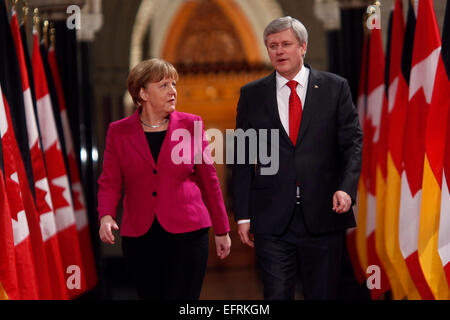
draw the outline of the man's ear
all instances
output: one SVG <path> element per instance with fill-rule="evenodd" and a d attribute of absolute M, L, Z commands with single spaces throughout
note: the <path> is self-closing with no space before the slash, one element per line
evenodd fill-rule
<path fill-rule="evenodd" d="M 304 54 L 306 54 L 307 48 L 307 43 L 305 40 L 301 46 L 302 50 L 303 49 Z"/>
<path fill-rule="evenodd" d="M 303 58 L 305 57 L 307 50 L 307 43 L 305 40 L 300 46 L 302 53 Z"/>

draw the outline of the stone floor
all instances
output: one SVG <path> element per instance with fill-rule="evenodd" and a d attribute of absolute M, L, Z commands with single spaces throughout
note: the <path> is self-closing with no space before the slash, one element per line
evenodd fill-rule
<path fill-rule="evenodd" d="M 259 300 L 263 298 L 263 288 L 256 271 L 248 268 L 230 268 L 226 270 L 222 269 L 211 269 L 213 268 L 207 270 L 200 298 L 202 300 Z"/>
<path fill-rule="evenodd" d="M 208 265 L 200 298 L 202 300 L 263 300 L 263 288 L 259 271 L 256 265 L 254 249 L 245 246 L 241 243 L 236 231 L 232 229 L 230 233 L 232 244 L 231 254 L 227 259 L 220 261 L 215 254 L 214 237 L 210 231 L 210 247 Z M 104 256 L 100 261 L 99 268 L 100 284 L 95 293 L 90 295 L 87 299 L 124 300 L 132 300 L 137 299 L 135 288 L 131 282 L 122 257 L 117 256 Z M 340 282 L 339 300 L 355 300 L 368 299 L 368 294 L 366 289 L 357 284 L 354 278 L 348 258 L 343 260 L 343 271 Z M 296 297 L 299 300 L 303 299 L 300 282 L 298 283 Z"/>

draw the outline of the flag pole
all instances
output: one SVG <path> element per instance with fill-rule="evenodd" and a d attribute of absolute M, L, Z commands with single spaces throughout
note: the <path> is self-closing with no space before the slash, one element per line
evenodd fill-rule
<path fill-rule="evenodd" d="M 33 29 L 36 31 L 38 39 L 39 41 L 40 36 L 39 23 L 40 25 L 39 9 L 37 8 L 34 9 L 33 24 Z"/>
<path fill-rule="evenodd" d="M 44 20 L 43 26 L 43 30 L 42 39 L 44 43 L 45 48 L 48 49 L 49 45 L 48 37 L 49 29 L 49 22 L 48 20 Z"/>
<path fill-rule="evenodd" d="M 25 35 L 27 35 L 28 31 L 28 19 L 29 11 L 28 2 L 27 0 L 23 0 L 23 5 L 22 9 L 23 13 L 23 20 L 25 31 Z"/>
<path fill-rule="evenodd" d="M 56 33 L 56 29 L 53 22 L 50 22 L 50 48 L 55 48 L 55 41 Z"/>

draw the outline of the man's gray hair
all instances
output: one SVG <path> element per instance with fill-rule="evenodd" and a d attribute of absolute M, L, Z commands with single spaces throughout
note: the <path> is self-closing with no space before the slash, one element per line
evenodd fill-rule
<path fill-rule="evenodd" d="M 269 23 L 269 25 L 265 28 L 264 33 L 264 42 L 267 46 L 267 37 L 272 34 L 280 32 L 290 28 L 292 29 L 296 37 L 299 41 L 300 45 L 308 41 L 308 33 L 304 25 L 298 20 L 289 16 L 278 18 Z"/>

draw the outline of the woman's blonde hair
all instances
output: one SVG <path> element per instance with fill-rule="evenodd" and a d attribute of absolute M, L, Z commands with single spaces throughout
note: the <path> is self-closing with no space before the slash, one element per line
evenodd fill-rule
<path fill-rule="evenodd" d="M 130 72 L 127 81 L 127 88 L 133 100 L 134 104 L 138 106 L 141 104 L 140 94 L 140 89 L 145 87 L 149 82 L 158 82 L 166 78 L 173 79 L 177 81 L 179 77 L 177 72 L 174 66 L 168 62 L 162 59 L 154 58 L 147 60 L 143 61 L 136 65 Z"/>

